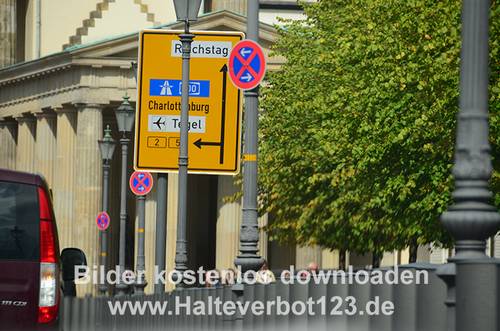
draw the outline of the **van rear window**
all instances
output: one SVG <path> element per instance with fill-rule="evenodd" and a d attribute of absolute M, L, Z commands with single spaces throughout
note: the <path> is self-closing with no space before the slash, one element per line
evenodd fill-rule
<path fill-rule="evenodd" d="M 36 186 L 24 184 L 0 181 L 0 260 L 39 260 L 39 212 L 37 190 Z"/>

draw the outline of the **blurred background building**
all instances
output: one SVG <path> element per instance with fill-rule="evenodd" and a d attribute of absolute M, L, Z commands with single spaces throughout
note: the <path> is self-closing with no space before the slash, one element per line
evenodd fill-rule
<path fill-rule="evenodd" d="M 0 167 L 44 174 L 53 193 L 61 249 L 70 246 L 82 248 L 87 255 L 89 266 L 98 263 L 98 234 L 94 219 L 101 208 L 102 175 L 101 160 L 97 141 L 102 138 L 104 126 L 110 125 L 115 140 L 119 140 L 114 113 L 126 93 L 135 105 L 136 84 L 130 62 L 137 60 L 138 31 L 145 28 L 181 29 L 181 25 L 176 22 L 172 0 L 0 0 Z M 231 176 L 196 175 L 189 178 L 188 247 L 190 268 L 221 269 L 231 267 L 238 251 L 241 204 L 223 199 L 240 190 Z M 265 231 L 260 232 L 260 252 L 274 270 L 292 265 L 303 269 L 312 260 L 324 268 L 338 268 L 339 253 L 318 247 L 282 246 L 268 241 Z M 225 30 L 246 31 L 246 0 L 204 0 L 198 22 L 192 25 L 193 30 Z M 269 56 L 269 49 L 278 36 L 274 24 L 280 24 L 278 17 L 297 19 L 304 17 L 301 7 L 294 1 L 260 1 L 260 42 L 267 56 L 268 70 L 277 70 L 284 59 Z M 117 265 L 119 222 L 119 152 L 115 152 L 111 170 L 110 230 L 109 265 Z M 168 179 L 167 217 L 167 269 L 172 271 L 174 264 L 177 211 L 177 174 L 169 174 Z M 156 194 L 154 188 L 146 203 L 146 266 L 148 282 L 152 284 L 155 239 Z M 127 266 L 134 267 L 135 198 L 128 194 Z M 417 260 L 443 263 L 450 254 L 447 250 L 419 247 Z M 385 253 L 381 265 L 408 263 L 409 251 Z M 347 255 L 347 263 L 360 267 L 372 264 L 371 256 Z M 268 222 L 267 214 L 259 220 L 261 227 Z M 96 290 L 86 285 L 79 294 Z M 127 168 L 132 172 L 132 154 Z M 145 292 L 151 292 L 154 286 L 148 286 Z M 496 255 L 500 256 L 498 244 Z"/>

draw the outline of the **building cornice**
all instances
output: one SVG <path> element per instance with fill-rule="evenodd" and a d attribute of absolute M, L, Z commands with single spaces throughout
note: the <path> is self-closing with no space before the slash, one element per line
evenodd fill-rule
<path fill-rule="evenodd" d="M 116 102 L 120 102 L 123 95 L 127 92 L 134 100 L 136 96 L 136 82 L 131 66 L 131 62 L 137 60 L 133 54 L 137 52 L 138 42 L 138 33 L 82 46 L 68 48 L 64 51 L 35 60 L 22 63 L 0 69 L 0 117 L 17 116 L 28 111 L 32 113 L 58 105 L 62 105 L 78 103 L 89 103 L 107 105 L 112 105 Z M 244 31 L 246 26 L 246 17 L 227 11 L 222 11 L 201 16 L 199 20 L 192 26 L 193 30 L 226 30 Z M 277 38 L 277 34 L 274 28 L 266 24 L 261 24 L 260 33 L 261 43 L 267 56 L 270 46 Z M 267 66 L 271 71 L 283 62 L 278 58 L 270 58 Z M 162 28 L 176 29 L 180 27 L 180 23 L 174 23 Z"/>

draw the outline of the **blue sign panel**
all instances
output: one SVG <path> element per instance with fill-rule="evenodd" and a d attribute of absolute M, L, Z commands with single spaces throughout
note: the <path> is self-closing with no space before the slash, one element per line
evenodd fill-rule
<path fill-rule="evenodd" d="M 164 79 L 150 79 L 150 96 L 171 96 L 180 97 L 182 93 L 182 80 Z M 210 94 L 210 80 L 190 80 L 189 85 L 189 97 L 199 97 L 208 98 Z"/>

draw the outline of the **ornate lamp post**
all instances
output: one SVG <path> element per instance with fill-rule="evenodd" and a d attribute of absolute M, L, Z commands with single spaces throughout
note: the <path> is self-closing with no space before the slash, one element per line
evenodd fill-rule
<path fill-rule="evenodd" d="M 448 330 L 465 330 L 498 330 L 492 322 L 496 319 L 499 307 L 493 285 L 499 272 L 497 268 L 498 260 L 490 259 L 485 254 L 487 238 L 495 234 L 500 227 L 500 216 L 491 202 L 493 196 L 487 185 L 492 173 L 492 166 L 488 136 L 489 131 L 488 116 L 488 60 L 489 56 L 488 39 L 490 0 L 462 0 L 462 34 L 460 80 L 460 109 L 457 120 L 457 130 L 454 167 L 455 189 L 453 193 L 454 204 L 442 215 L 441 220 L 443 224 L 456 240 L 456 256 L 450 259 L 450 263 L 439 268 L 438 273 L 448 285 Z M 455 290 L 456 294 L 456 315 L 455 312 Z"/>
<path fill-rule="evenodd" d="M 182 274 L 187 268 L 187 241 L 186 237 L 187 217 L 187 186 L 188 154 L 188 128 L 189 116 L 188 112 L 189 96 L 189 84 L 190 62 L 191 45 L 194 35 L 189 32 L 189 23 L 197 20 L 197 16 L 201 5 L 201 0 L 174 0 L 174 3 L 177 19 L 184 22 L 185 32 L 179 35 L 182 46 L 182 84 L 181 105 L 180 128 L 179 170 L 178 191 L 178 213 L 177 234 L 175 264 L 175 269 Z M 181 281 L 179 287 L 183 286 Z"/>
<path fill-rule="evenodd" d="M 111 130 L 108 125 L 104 131 L 105 133 L 103 139 L 98 141 L 100 151 L 103 164 L 103 184 L 102 207 L 102 211 L 108 212 L 109 206 L 109 182 L 110 164 L 115 149 L 116 143 L 111 136 Z M 107 264 L 106 260 L 107 256 L 107 230 L 99 232 L 101 250 L 100 257 L 102 269 L 105 275 L 106 274 Z M 98 289 L 101 295 L 105 295 L 107 291 L 107 284 L 100 284 Z"/>
<path fill-rule="evenodd" d="M 120 227 L 119 250 L 119 263 L 120 273 L 123 274 L 125 267 L 126 230 L 127 208 L 127 202 L 126 198 L 127 190 L 127 166 L 128 146 L 130 139 L 126 137 L 132 130 L 135 117 L 134 110 L 130 104 L 128 96 L 124 96 L 122 104 L 116 109 L 115 113 L 119 132 L 123 133 L 120 142 L 122 154 L 121 169 L 120 214 Z M 119 282 L 116 287 L 117 289 L 117 295 L 124 295 L 127 290 L 127 285 L 123 284 L 123 282 Z"/>
<path fill-rule="evenodd" d="M 442 221 L 447 230 L 456 238 L 456 254 L 455 259 L 474 258 L 485 258 L 486 239 L 495 234 L 500 226 L 500 215 L 491 204 L 492 194 L 488 187 L 488 182 L 491 177 L 492 166 L 488 136 L 489 131 L 488 116 L 488 30 L 489 0 L 464 0 L 462 12 L 462 36 L 460 90 L 460 109 L 457 121 L 457 131 L 455 157 L 455 164 L 453 168 L 453 173 L 455 180 L 455 188 L 453 195 L 455 203 L 442 216 Z"/>
<path fill-rule="evenodd" d="M 259 238 L 258 219 L 257 196 L 257 178 L 258 174 L 257 163 L 258 139 L 258 105 L 259 87 L 244 92 L 245 100 L 245 155 L 243 177 L 243 196 L 242 219 L 240 231 L 240 253 L 235 260 L 235 265 L 241 267 L 242 273 L 251 270 L 259 270 L 265 261 L 258 254 L 258 242 Z M 258 43 L 258 31 L 259 1 L 247 1 L 247 38 Z"/>

